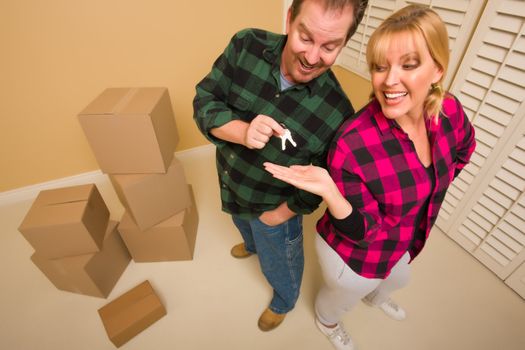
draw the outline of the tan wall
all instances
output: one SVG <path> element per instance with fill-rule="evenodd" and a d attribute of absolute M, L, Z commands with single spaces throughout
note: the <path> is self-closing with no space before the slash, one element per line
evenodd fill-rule
<path fill-rule="evenodd" d="M 246 27 L 258 27 L 278 32 L 282 30 L 282 1 L 251 0 L 248 6 L 245 0 L 203 1 L 197 2 L 158 0 L 145 1 L 114 0 L 71 1 L 63 0 L 20 0 L 0 3 L 0 42 L 2 46 L 0 58 L 0 192 L 99 169 L 76 118 L 78 112 L 106 87 L 131 86 L 165 86 L 169 88 L 180 136 L 178 151 L 207 144 L 192 120 L 192 102 L 195 84 L 208 72 L 213 62 L 236 31 Z M 370 85 L 368 81 L 340 67 L 333 68 L 357 110 L 367 102 Z"/>
<path fill-rule="evenodd" d="M 138 0 L 92 0 L 88 1 L 56 0 L 0 1 L 0 192 L 99 169 L 75 116 L 87 103 L 107 87 L 130 86 L 165 86 L 169 88 L 180 135 L 178 151 L 206 144 L 192 120 L 192 102 L 195 84 L 207 73 L 215 59 L 236 31 L 245 27 L 256 27 L 282 32 L 282 1 L 252 0 L 206 0 L 202 1 Z"/>
<path fill-rule="evenodd" d="M 366 79 L 339 66 L 334 66 L 333 70 L 343 88 L 349 97 L 356 111 L 363 107 L 369 100 L 369 96 L 372 89 L 370 82 Z"/>

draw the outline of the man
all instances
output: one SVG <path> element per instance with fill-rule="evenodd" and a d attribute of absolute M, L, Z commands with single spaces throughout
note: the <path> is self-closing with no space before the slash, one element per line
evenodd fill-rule
<path fill-rule="evenodd" d="M 259 318 L 258 325 L 261 330 L 268 331 L 278 326 L 297 301 L 303 273 L 304 261 L 302 238 L 302 215 L 313 212 L 322 199 L 271 177 L 264 169 L 263 162 L 269 161 L 283 165 L 310 164 L 325 166 L 328 145 L 338 127 L 344 119 L 353 114 L 354 109 L 330 69 L 339 53 L 356 29 L 367 5 L 367 0 L 294 0 L 287 14 L 286 36 L 255 29 L 242 30 L 234 36 L 222 55 L 215 62 L 210 73 L 195 87 L 197 92 L 194 102 L 194 119 L 205 136 L 217 146 L 217 166 L 221 191 L 222 209 L 231 215 L 245 242 L 232 247 L 231 254 L 239 259 L 257 253 L 263 273 L 273 289 L 273 297 L 270 304 Z"/>

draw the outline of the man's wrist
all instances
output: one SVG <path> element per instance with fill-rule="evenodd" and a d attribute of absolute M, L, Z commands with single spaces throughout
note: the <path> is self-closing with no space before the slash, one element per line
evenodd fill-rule
<path fill-rule="evenodd" d="M 283 202 L 283 203 L 274 209 L 265 212 L 261 214 L 260 219 L 266 224 L 271 226 L 275 226 L 283 223 L 289 220 L 297 214 L 288 208 L 287 202 Z"/>
<path fill-rule="evenodd" d="M 243 121 L 239 120 L 233 120 L 219 127 L 214 128 L 210 130 L 210 133 L 217 138 L 226 141 L 236 143 L 241 145 L 246 146 L 246 135 L 249 124 Z"/>

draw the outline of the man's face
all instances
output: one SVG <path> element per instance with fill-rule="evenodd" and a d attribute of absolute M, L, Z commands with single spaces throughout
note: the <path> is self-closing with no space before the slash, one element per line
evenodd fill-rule
<path fill-rule="evenodd" d="M 300 12 L 292 23 L 289 10 L 287 18 L 287 30 L 288 38 L 282 53 L 281 70 L 287 80 L 294 83 L 306 83 L 319 76 L 332 66 L 341 50 L 345 45 L 347 32 L 353 22 L 353 10 L 352 6 L 346 6 L 342 11 L 336 10 L 326 10 L 320 0 L 305 0 L 301 6 Z"/>

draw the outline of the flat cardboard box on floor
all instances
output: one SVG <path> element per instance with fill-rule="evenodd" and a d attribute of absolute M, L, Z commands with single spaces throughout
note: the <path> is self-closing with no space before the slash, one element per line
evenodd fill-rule
<path fill-rule="evenodd" d="M 41 191 L 35 200 L 19 227 L 19 231 L 41 256 L 48 258 L 58 258 L 97 252 L 101 249 L 109 219 L 109 211 L 95 184 L 82 185 Z"/>
<path fill-rule="evenodd" d="M 166 174 L 143 174 L 111 175 L 109 176 L 119 198 L 126 210 L 133 218 L 139 228 L 143 231 L 167 219 L 177 213 L 183 210 L 191 205 L 191 198 L 183 167 L 180 161 L 175 156 Z"/>
<path fill-rule="evenodd" d="M 179 139 L 168 90 L 161 87 L 144 87 L 140 88 L 109 88 L 105 90 L 83 110 L 79 113 L 78 118 L 102 172 L 110 174 L 143 173 L 165 173 L 171 161 Z"/>
<path fill-rule="evenodd" d="M 58 289 L 81 294 L 104 298 L 108 296 L 128 265 L 131 259 L 130 255 L 117 230 L 117 221 L 110 221 L 106 233 L 103 248 L 100 252 L 57 259 L 48 259 L 39 255 L 37 251 L 30 257 L 33 262 Z"/>
<path fill-rule="evenodd" d="M 141 332 L 166 315 L 166 310 L 149 282 L 145 281 L 137 286 L 101 308 L 98 311 L 108 336 L 115 346 L 120 347 Z"/>
<path fill-rule="evenodd" d="M 177 214 L 145 231 L 141 231 L 129 214 L 125 212 L 119 225 L 119 231 L 132 257 L 135 262 L 150 262 L 169 261 L 192 260 L 194 251 L 198 226 L 198 215 L 192 192 L 192 205 Z"/>

